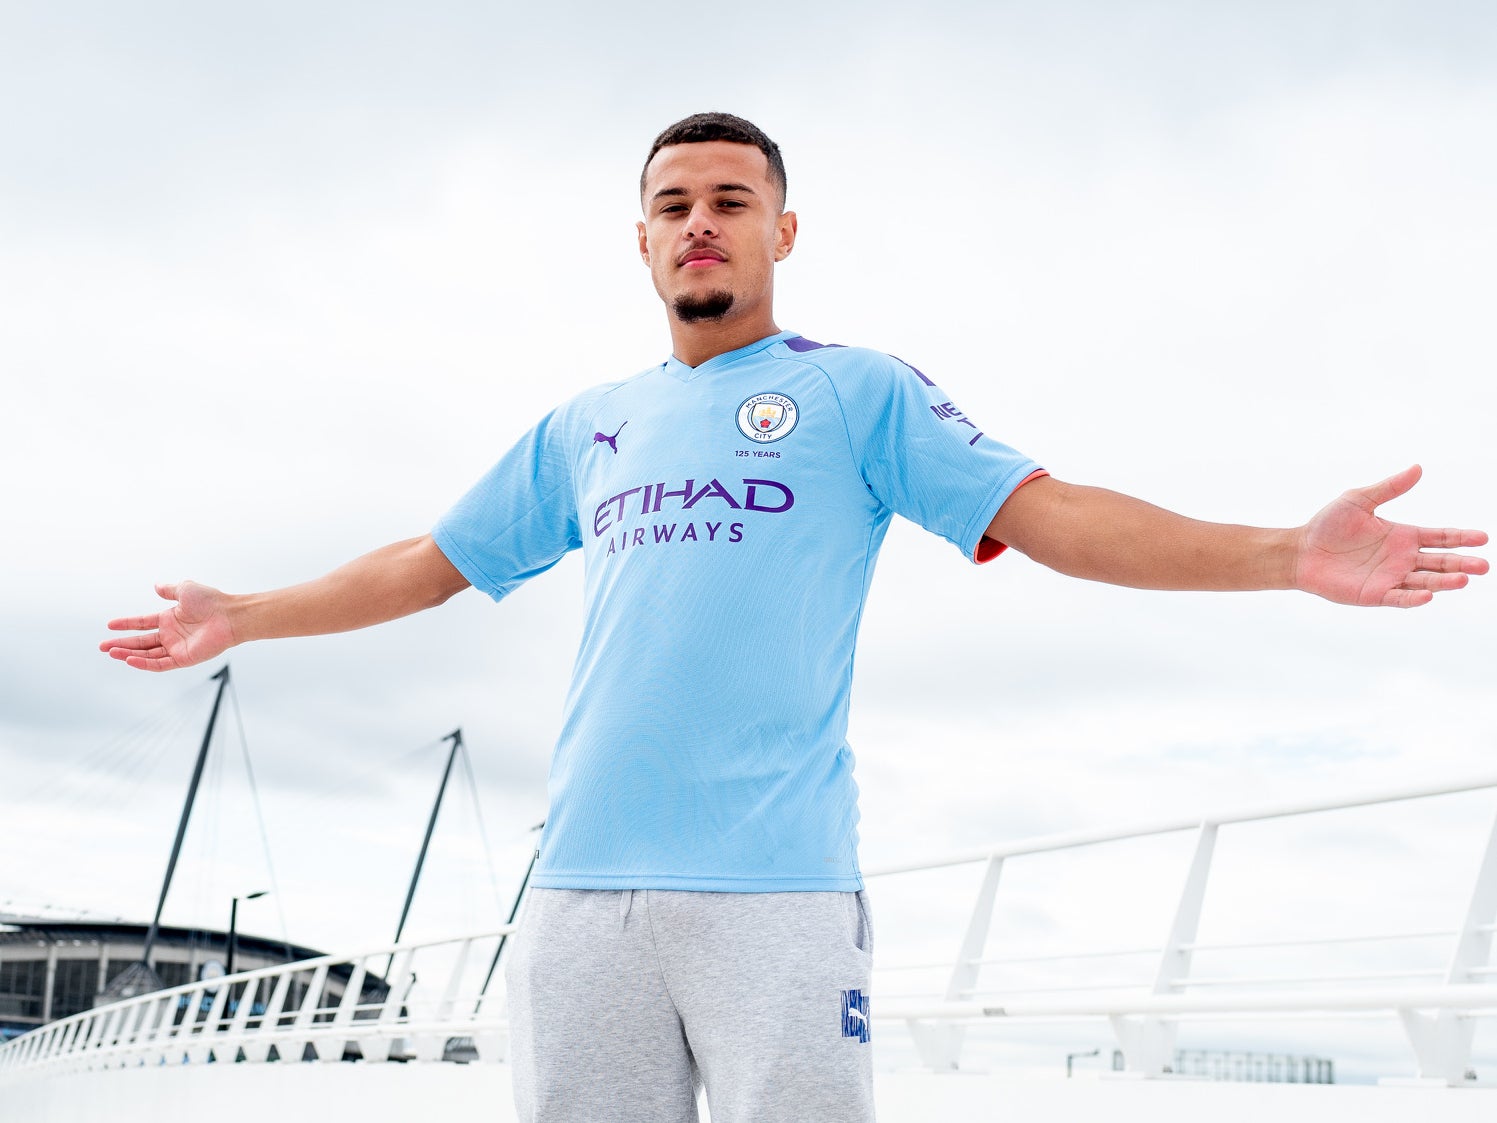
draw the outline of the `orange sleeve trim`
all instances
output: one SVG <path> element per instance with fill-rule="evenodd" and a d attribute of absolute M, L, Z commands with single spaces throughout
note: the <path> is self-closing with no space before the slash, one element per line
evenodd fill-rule
<path fill-rule="evenodd" d="M 1007 549 L 1007 545 L 985 535 L 981 537 L 974 553 L 974 563 L 979 564 L 984 564 L 996 558 Z M 1037 469 L 1022 480 L 1013 490 L 1015 492 L 1033 480 L 1049 475 L 1048 471 L 1041 469 Z"/>

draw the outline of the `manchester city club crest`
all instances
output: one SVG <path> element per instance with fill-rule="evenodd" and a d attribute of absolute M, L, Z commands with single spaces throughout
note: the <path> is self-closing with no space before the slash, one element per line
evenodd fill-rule
<path fill-rule="evenodd" d="M 744 436 L 757 443 L 767 443 L 781 440 L 793 431 L 798 421 L 798 407 L 793 400 L 782 394 L 766 392 L 754 395 L 743 402 L 737 410 L 737 426 Z"/>

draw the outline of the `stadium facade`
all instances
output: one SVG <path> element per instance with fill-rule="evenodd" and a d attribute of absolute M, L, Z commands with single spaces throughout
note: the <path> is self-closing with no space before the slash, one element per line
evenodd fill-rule
<path fill-rule="evenodd" d="M 0 914 L 0 1041 L 53 1021 L 104 1003 L 107 985 L 141 960 L 150 926 L 146 924 Z M 227 965 L 229 937 L 225 931 L 161 926 L 152 948 L 150 964 L 163 987 L 173 987 L 222 974 Z M 234 970 L 245 971 L 317 957 L 324 953 L 288 942 L 235 933 Z"/>

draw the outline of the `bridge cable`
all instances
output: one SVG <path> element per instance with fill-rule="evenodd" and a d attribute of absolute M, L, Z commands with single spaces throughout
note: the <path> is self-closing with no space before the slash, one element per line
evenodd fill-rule
<path fill-rule="evenodd" d="M 259 833 L 274 901 L 280 925 L 280 932 L 288 960 L 292 959 L 288 928 L 284 906 L 284 897 L 276 875 L 256 779 L 250 757 L 242 714 L 235 686 L 230 683 L 230 695 L 244 764 L 247 775 Z"/>
<path fill-rule="evenodd" d="M 500 893 L 497 874 L 492 851 L 485 825 L 476 777 L 467 744 L 463 742 L 461 755 L 476 816 L 479 835 L 488 872 L 491 888 L 499 914 L 503 914 L 503 903 Z"/>
<path fill-rule="evenodd" d="M 196 713 L 186 702 L 203 689 L 200 685 L 187 689 L 71 764 L 63 764 L 61 781 L 54 772 L 21 791 L 6 794 L 19 805 L 29 804 L 39 797 L 67 795 L 66 806 L 75 811 L 91 808 L 108 799 L 118 799 L 119 789 L 132 785 L 142 771 L 151 771 L 170 746 L 171 739 Z"/>

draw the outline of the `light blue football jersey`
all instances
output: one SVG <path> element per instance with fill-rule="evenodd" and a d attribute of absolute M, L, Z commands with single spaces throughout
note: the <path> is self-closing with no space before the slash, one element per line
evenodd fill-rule
<path fill-rule="evenodd" d="M 1039 466 L 981 431 L 920 371 L 877 351 L 823 345 L 783 332 L 690 368 L 673 359 L 627 380 L 585 392 L 548 415 L 440 520 L 433 533 L 438 546 L 471 583 L 497 600 L 577 547 L 585 556 L 585 625 L 549 779 L 550 808 L 533 883 L 548 888 L 648 888 L 723 891 L 858 890 L 857 792 L 846 734 L 856 636 L 876 557 L 892 514 L 898 512 L 952 542 L 970 559 L 984 560 L 1002 548 L 982 536 L 996 510 Z"/>

